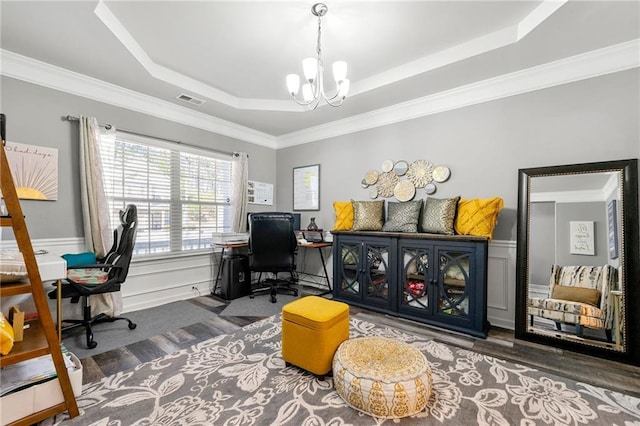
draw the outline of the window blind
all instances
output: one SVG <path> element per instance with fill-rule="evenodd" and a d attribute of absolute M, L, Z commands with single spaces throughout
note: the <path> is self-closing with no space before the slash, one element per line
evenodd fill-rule
<path fill-rule="evenodd" d="M 117 132 L 115 137 L 105 137 L 100 140 L 100 155 L 102 164 L 105 193 L 108 199 L 112 224 L 119 223 L 118 212 L 128 204 L 136 204 L 138 212 L 138 224 L 135 250 L 136 254 L 176 253 L 210 248 L 213 232 L 230 232 L 231 224 L 231 160 L 220 155 L 183 146 Z"/>

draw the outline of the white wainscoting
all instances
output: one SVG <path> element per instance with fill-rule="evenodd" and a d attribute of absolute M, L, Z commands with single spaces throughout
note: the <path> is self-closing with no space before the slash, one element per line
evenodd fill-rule
<path fill-rule="evenodd" d="M 487 318 L 491 325 L 513 330 L 515 327 L 515 309 L 516 279 L 515 275 L 516 269 L 516 241 L 497 241 L 495 240 L 490 243 L 488 248 L 487 295 L 487 301 L 488 307 Z"/>
<path fill-rule="evenodd" d="M 188 299 L 200 295 L 210 294 L 213 285 L 214 269 L 211 251 L 192 255 L 184 255 L 167 258 L 145 259 L 133 259 L 127 281 L 122 287 L 123 313 L 161 305 L 172 301 Z M 515 241 L 493 241 L 489 244 L 488 255 L 488 320 L 492 325 L 508 329 L 515 329 L 515 281 L 516 247 Z M 33 240 L 34 250 L 44 249 L 56 254 L 75 253 L 84 251 L 84 239 L 51 239 Z M 315 259 L 307 258 L 306 270 L 314 270 Z M 15 248 L 15 242 L 3 241 L 3 248 L 10 249 Z M 331 257 L 327 255 L 327 266 L 331 277 Z"/>

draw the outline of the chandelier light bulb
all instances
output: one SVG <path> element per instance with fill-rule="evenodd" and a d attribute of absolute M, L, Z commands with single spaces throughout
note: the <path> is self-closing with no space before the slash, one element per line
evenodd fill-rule
<path fill-rule="evenodd" d="M 349 79 L 345 79 L 339 84 L 339 88 L 338 97 L 344 100 L 348 94 L 349 89 L 350 85 L 350 81 Z"/>
<path fill-rule="evenodd" d="M 289 74 L 286 78 L 287 88 L 289 93 L 294 101 L 299 104 L 307 107 L 312 110 L 318 106 L 321 100 L 323 100 L 330 105 L 336 107 L 342 105 L 349 91 L 350 82 L 347 78 L 347 71 L 348 67 L 346 61 L 337 61 L 332 65 L 333 76 L 337 86 L 335 94 L 331 96 L 327 96 L 325 92 L 324 81 L 324 75 L 321 46 L 321 18 L 327 14 L 328 10 L 327 6 L 322 3 L 317 3 L 311 8 L 312 14 L 318 18 L 317 44 L 316 47 L 316 57 L 307 58 L 302 61 L 304 77 L 307 82 L 302 85 L 302 101 L 296 97 L 299 91 L 300 81 L 300 77 L 296 74 Z"/>
<path fill-rule="evenodd" d="M 306 79 L 309 83 L 313 83 L 317 79 L 318 73 L 318 60 L 315 58 L 307 58 L 303 60 L 303 69 L 304 75 Z"/>
<path fill-rule="evenodd" d="M 314 96 L 311 84 L 306 83 L 302 87 L 302 92 L 303 98 L 306 102 L 310 102 L 314 100 Z"/>
<path fill-rule="evenodd" d="M 344 61 L 338 61 L 334 62 L 332 67 L 333 69 L 333 73 L 335 81 L 339 84 L 340 83 L 346 79 L 347 71 L 347 63 Z"/>
<path fill-rule="evenodd" d="M 298 93 L 300 84 L 300 79 L 298 75 L 296 74 L 289 74 L 286 78 L 286 82 L 288 90 L 291 96 L 295 96 Z"/>

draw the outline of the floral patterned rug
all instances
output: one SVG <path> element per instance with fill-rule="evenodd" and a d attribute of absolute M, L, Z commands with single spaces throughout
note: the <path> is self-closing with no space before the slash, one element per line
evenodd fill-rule
<path fill-rule="evenodd" d="M 82 415 L 73 419 L 61 419 L 55 424 L 70 425 L 314 425 L 375 425 L 399 423 L 409 425 L 439 425 L 445 423 L 453 425 L 528 425 L 561 424 L 640 425 L 640 399 L 583 383 L 567 380 L 557 376 L 463 349 L 448 346 L 423 337 L 358 319 L 357 315 L 351 318 L 351 337 L 380 336 L 401 340 L 414 346 L 426 355 L 432 370 L 433 390 L 426 410 L 415 416 L 398 420 L 377 419 L 360 413 L 346 405 L 334 389 L 331 378 L 322 381 L 294 367 L 286 367 L 280 355 L 280 314 L 249 325 L 234 334 L 219 336 L 156 360 L 85 386 L 78 400 Z"/>

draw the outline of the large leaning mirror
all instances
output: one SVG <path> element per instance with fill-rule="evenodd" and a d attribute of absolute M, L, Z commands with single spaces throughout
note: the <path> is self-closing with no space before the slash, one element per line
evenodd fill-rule
<path fill-rule="evenodd" d="M 517 266 L 516 337 L 629 363 L 640 365 L 640 281 L 638 193 L 638 160 L 625 160 L 523 169 L 519 170 Z"/>

